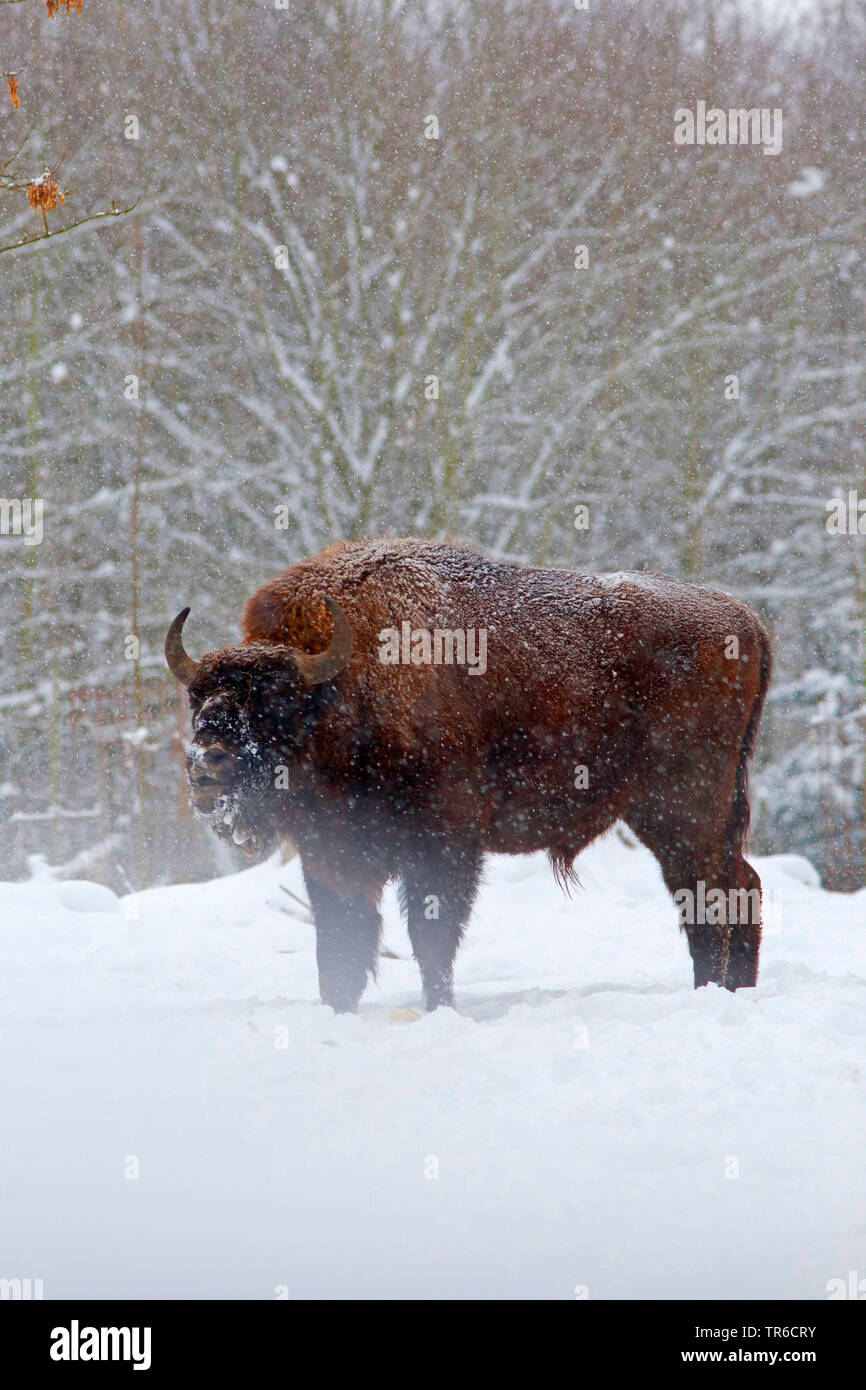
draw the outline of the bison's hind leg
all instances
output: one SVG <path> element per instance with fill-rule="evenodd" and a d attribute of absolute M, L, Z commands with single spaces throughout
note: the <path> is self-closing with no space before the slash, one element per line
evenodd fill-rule
<path fill-rule="evenodd" d="M 482 851 L 473 844 L 454 845 L 432 841 L 414 852 L 402 869 L 401 893 L 411 945 L 421 973 L 425 1004 L 427 1012 L 442 1006 L 454 1007 L 453 967 L 462 934 L 469 917 L 480 879 Z"/>
<path fill-rule="evenodd" d="M 705 904 L 708 890 L 722 886 L 724 851 L 720 836 L 698 834 L 695 825 L 683 816 L 674 818 L 657 808 L 653 810 L 632 811 L 627 818 L 627 823 L 658 860 L 666 886 L 680 906 L 682 923 L 687 939 L 693 964 L 695 989 L 710 983 L 725 985 L 729 957 L 730 929 L 726 921 L 721 923 L 706 920 Z"/>
<path fill-rule="evenodd" d="M 728 960 L 724 983 L 729 990 L 757 986 L 761 937 L 761 883 L 757 871 L 738 853 L 726 876 L 731 923 Z"/>
<path fill-rule="evenodd" d="M 732 990 L 757 984 L 760 941 L 760 879 L 738 848 L 731 844 L 729 829 L 696 816 L 694 821 L 678 815 L 674 817 L 657 810 L 655 814 L 645 812 L 629 814 L 628 824 L 658 859 L 667 888 L 677 901 L 693 964 L 695 989 L 711 982 Z"/>

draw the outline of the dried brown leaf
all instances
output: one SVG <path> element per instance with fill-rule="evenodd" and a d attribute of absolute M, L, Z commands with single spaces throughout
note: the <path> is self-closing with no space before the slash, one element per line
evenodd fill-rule
<path fill-rule="evenodd" d="M 65 197 L 60 191 L 57 179 L 49 171 L 45 171 L 41 177 L 27 186 L 27 195 L 31 208 L 44 214 L 57 208 L 58 200 L 65 203 Z"/>

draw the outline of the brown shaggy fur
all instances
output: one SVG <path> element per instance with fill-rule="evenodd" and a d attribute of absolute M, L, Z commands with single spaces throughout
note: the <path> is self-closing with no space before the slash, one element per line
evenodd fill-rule
<path fill-rule="evenodd" d="M 547 850 L 560 882 L 568 882 L 574 855 L 621 817 L 658 858 L 668 888 L 760 889 L 757 875 L 742 855 L 748 820 L 747 768 L 770 675 L 770 640 L 755 614 L 725 593 L 652 574 L 596 576 L 496 562 L 459 543 L 385 539 L 337 543 L 265 584 L 247 603 L 243 623 L 245 646 L 208 654 L 190 691 L 194 714 L 210 694 L 232 688 L 245 670 L 244 705 L 261 763 L 289 765 L 292 785 L 278 795 L 267 788 L 247 815 L 268 827 L 255 841 L 290 834 L 299 846 L 317 925 L 322 998 L 340 1008 L 354 1008 L 377 956 L 379 893 L 389 876 L 400 879 L 429 1007 L 451 1001 L 451 969 L 477 885 L 483 853 Z M 487 674 L 472 676 L 464 665 L 383 665 L 380 632 L 408 621 L 413 629 L 486 629 Z M 697 985 L 713 981 L 734 988 L 756 983 L 760 925 L 686 926 Z M 335 679 L 307 694 L 295 678 L 289 648 L 318 652 L 329 644 L 333 622 L 321 596 L 336 600 L 347 616 L 355 638 L 349 664 Z M 211 715 L 192 741 L 230 746 L 232 733 Z M 588 768 L 589 787 L 575 788 L 577 766 Z M 431 894 L 439 916 L 429 918 Z"/>

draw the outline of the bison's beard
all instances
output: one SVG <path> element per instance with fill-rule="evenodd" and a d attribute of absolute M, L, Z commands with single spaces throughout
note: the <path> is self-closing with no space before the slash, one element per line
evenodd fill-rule
<path fill-rule="evenodd" d="M 274 847 L 278 839 L 272 813 L 270 784 L 265 773 L 248 767 L 235 782 L 218 794 L 210 805 L 203 805 L 195 799 L 193 803 L 197 818 L 203 821 L 221 838 L 231 843 L 250 858 L 260 857 Z"/>

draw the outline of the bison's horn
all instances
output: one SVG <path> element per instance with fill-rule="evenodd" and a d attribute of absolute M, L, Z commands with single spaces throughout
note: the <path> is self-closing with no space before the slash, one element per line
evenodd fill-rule
<path fill-rule="evenodd" d="M 332 678 L 342 670 L 350 657 L 353 641 L 352 629 L 342 608 L 325 595 L 323 601 L 333 616 L 333 630 L 330 644 L 325 651 L 312 655 L 296 650 L 292 652 L 293 658 L 307 685 L 312 687 Z"/>
<path fill-rule="evenodd" d="M 182 640 L 182 630 L 190 609 L 187 607 L 178 614 L 170 625 L 165 642 L 165 654 L 168 666 L 172 673 L 183 686 L 189 687 L 199 670 L 200 664 L 192 659 L 185 651 Z"/>

